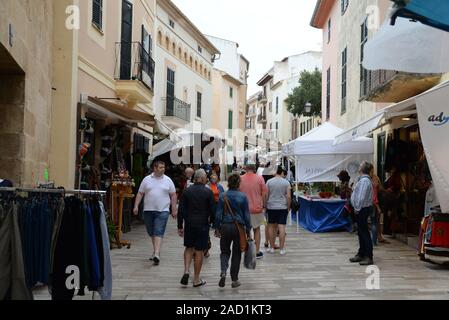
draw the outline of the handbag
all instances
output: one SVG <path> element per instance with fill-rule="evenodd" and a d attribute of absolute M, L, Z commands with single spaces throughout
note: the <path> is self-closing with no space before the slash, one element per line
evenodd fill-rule
<path fill-rule="evenodd" d="M 248 248 L 248 241 L 246 233 L 245 227 L 237 222 L 235 213 L 233 211 L 226 193 L 224 196 L 225 210 L 225 212 L 229 213 L 233 216 L 234 220 L 233 222 L 236 226 L 238 230 L 239 233 L 240 245 L 241 252 L 246 252 Z"/>
<path fill-rule="evenodd" d="M 247 269 L 251 270 L 255 270 L 257 261 L 256 258 L 256 245 L 254 240 L 250 240 L 249 242 L 248 240 L 248 248 L 246 252 L 245 251 L 244 263 L 244 267 Z"/>

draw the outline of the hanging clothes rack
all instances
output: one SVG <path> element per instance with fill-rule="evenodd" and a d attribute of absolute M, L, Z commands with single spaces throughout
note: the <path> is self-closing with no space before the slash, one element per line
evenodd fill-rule
<path fill-rule="evenodd" d="M 106 195 L 107 193 L 106 191 L 90 190 L 77 190 L 55 189 L 33 188 L 16 188 L 2 187 L 1 189 L 0 187 L 0 192 L 18 192 L 39 193 L 60 194 L 69 194 L 76 195 L 74 194 L 91 195 Z"/>

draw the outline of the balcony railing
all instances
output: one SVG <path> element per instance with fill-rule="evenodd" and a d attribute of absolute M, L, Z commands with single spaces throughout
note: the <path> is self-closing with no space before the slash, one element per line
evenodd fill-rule
<path fill-rule="evenodd" d="M 120 42 L 116 44 L 116 56 L 115 79 L 118 80 L 134 80 L 142 82 L 147 87 L 153 91 L 154 85 L 154 81 L 155 63 L 151 56 L 144 48 L 140 42 Z"/>
<path fill-rule="evenodd" d="M 166 109 L 165 116 L 170 117 L 175 117 L 190 123 L 191 113 L 191 105 L 179 99 L 172 97 L 166 97 L 161 100 L 165 101 L 166 105 Z"/>
<path fill-rule="evenodd" d="M 387 70 L 382 70 L 370 71 L 365 69 L 361 69 L 364 74 L 360 83 L 360 90 L 361 98 L 367 98 L 384 86 L 399 72 L 395 71 Z"/>
<path fill-rule="evenodd" d="M 258 123 L 260 123 L 267 122 L 267 118 L 266 114 L 260 114 L 257 119 Z"/>
<path fill-rule="evenodd" d="M 267 100 L 267 96 L 264 94 L 260 94 L 258 97 L 258 101 L 261 102 L 262 101 L 266 101 Z"/>
<path fill-rule="evenodd" d="M 360 88 L 360 99 L 375 102 L 384 102 L 386 103 L 399 102 L 411 97 L 419 94 L 429 89 L 438 83 L 441 77 L 441 74 L 419 74 L 400 72 L 388 70 L 381 70 L 371 71 L 362 69 Z"/>

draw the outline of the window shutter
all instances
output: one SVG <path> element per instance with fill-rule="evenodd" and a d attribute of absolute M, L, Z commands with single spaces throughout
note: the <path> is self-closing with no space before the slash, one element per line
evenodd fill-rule
<path fill-rule="evenodd" d="M 92 15 L 92 22 L 100 29 L 102 29 L 102 25 L 103 13 L 102 14 L 103 8 L 103 0 L 93 0 L 93 4 L 92 6 L 93 10 Z"/>

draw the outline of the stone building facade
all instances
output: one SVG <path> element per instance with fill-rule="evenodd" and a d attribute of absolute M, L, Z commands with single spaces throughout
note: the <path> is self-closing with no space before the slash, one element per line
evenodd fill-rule
<path fill-rule="evenodd" d="M 0 5 L 0 178 L 12 180 L 15 185 L 26 186 L 33 186 L 44 181 L 44 173 L 49 164 L 50 142 L 50 130 L 52 98 L 52 52 L 53 20 L 48 18 L 53 16 L 53 0 L 18 1 L 14 0 L 1 0 Z"/>

